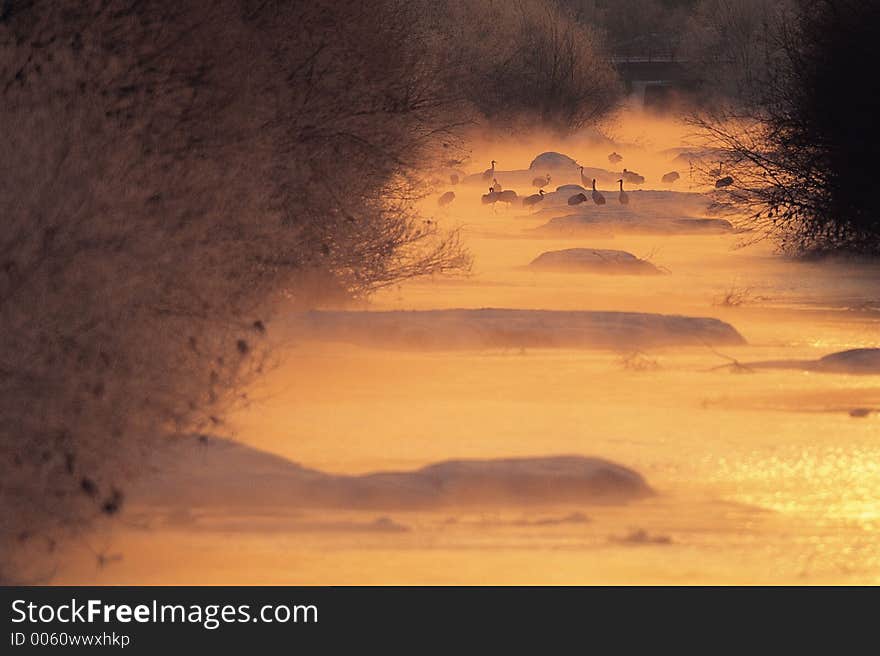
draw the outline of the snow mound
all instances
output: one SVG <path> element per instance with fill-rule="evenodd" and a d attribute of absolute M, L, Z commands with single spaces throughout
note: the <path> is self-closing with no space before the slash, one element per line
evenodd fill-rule
<path fill-rule="evenodd" d="M 649 275 L 661 273 L 659 269 L 649 262 L 641 259 L 626 251 L 605 249 L 574 248 L 556 251 L 550 251 L 543 253 L 529 264 L 530 268 L 545 271 L 576 272 L 587 272 L 621 274 Z"/>
<path fill-rule="evenodd" d="M 649 496 L 654 493 L 641 475 L 631 469 L 600 458 L 571 455 L 475 460 L 448 460 L 410 471 L 375 472 L 362 475 L 335 475 L 304 467 L 280 457 L 226 439 L 201 437 L 197 438 L 177 438 L 164 455 L 165 461 L 155 477 L 136 487 L 131 496 L 134 507 L 219 507 L 281 509 L 403 510 L 441 508 L 449 506 L 487 506 L 623 502 Z M 380 525 L 379 529 L 396 528 Z"/>
<path fill-rule="evenodd" d="M 560 456 L 483 460 L 453 460 L 431 465 L 404 476 L 414 476 L 429 480 L 445 499 L 457 505 L 472 503 L 472 499 L 481 499 L 482 503 L 587 502 L 624 496 L 635 498 L 651 495 L 651 491 L 641 475 L 630 469 L 603 459 L 569 455 Z"/>
<path fill-rule="evenodd" d="M 763 361 L 745 364 L 748 368 L 769 369 L 791 369 L 814 372 L 859 375 L 880 375 L 880 348 L 857 348 L 830 354 L 816 360 L 789 360 Z"/>
<path fill-rule="evenodd" d="M 578 166 L 577 162 L 569 156 L 557 152 L 549 151 L 541 154 L 534 158 L 528 167 L 532 171 L 557 170 L 561 169 L 576 170 Z"/>
<path fill-rule="evenodd" d="M 603 183 L 601 179 L 597 182 L 597 188 L 607 196 L 608 204 L 600 212 L 599 216 L 632 222 L 634 221 L 669 220 L 691 217 L 703 217 L 708 215 L 709 202 L 703 194 L 666 190 L 627 190 L 631 203 L 624 207 L 617 202 L 618 189 L 616 181 L 620 174 L 610 174 L 617 176 L 609 183 Z M 578 193 L 581 189 L 573 191 L 553 192 L 546 196 L 547 208 L 541 213 L 549 218 L 562 215 L 558 207 L 565 206 L 571 193 Z M 571 212 L 566 209 L 565 215 L 582 216 L 596 215 L 597 210 L 592 209 L 592 203 L 578 212 Z"/>
<path fill-rule="evenodd" d="M 289 327 L 295 337 L 320 341 L 344 342 L 364 346 L 386 348 L 441 349 L 520 348 L 524 347 L 624 349 L 679 345 L 720 345 L 743 344 L 744 340 L 732 326 L 717 319 L 628 312 L 571 311 L 502 309 L 486 308 L 415 311 L 317 311 L 293 314 L 289 319 Z"/>
<path fill-rule="evenodd" d="M 817 363 L 817 370 L 832 372 L 868 374 L 880 374 L 880 348 L 857 348 L 827 355 L 819 359 Z"/>
<path fill-rule="evenodd" d="M 701 218 L 673 218 L 654 216 L 645 216 L 624 206 L 619 209 L 610 203 L 599 210 L 588 205 L 587 211 L 583 211 L 553 218 L 546 223 L 536 228 L 532 232 L 548 236 L 574 236 L 615 233 L 658 234 L 662 235 L 679 234 L 706 234 L 731 232 L 734 226 L 728 221 L 723 219 Z"/>

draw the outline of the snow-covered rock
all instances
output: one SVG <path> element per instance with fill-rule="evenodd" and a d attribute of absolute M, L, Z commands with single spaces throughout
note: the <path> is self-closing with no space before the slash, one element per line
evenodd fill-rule
<path fill-rule="evenodd" d="M 734 229 L 728 220 L 705 218 L 645 218 L 633 212 L 631 220 L 607 213 L 602 210 L 596 211 L 591 207 L 587 210 L 593 210 L 592 215 L 583 212 L 554 218 L 531 231 L 544 236 L 573 236 L 622 233 L 661 234 L 726 233 Z"/>
<path fill-rule="evenodd" d="M 837 373 L 872 374 L 880 374 L 880 348 L 858 348 L 829 354 L 819 359 L 816 364 L 816 370 Z"/>
<path fill-rule="evenodd" d="M 544 252 L 530 263 L 528 267 L 541 271 L 582 272 L 622 274 L 649 275 L 662 273 L 659 269 L 651 263 L 625 251 L 605 249 L 574 248 L 555 251 Z"/>
<path fill-rule="evenodd" d="M 792 369 L 825 373 L 860 375 L 880 375 L 880 348 L 858 348 L 829 354 L 816 360 L 781 360 L 744 363 L 746 367 L 753 369 Z"/>
<path fill-rule="evenodd" d="M 578 164 L 574 159 L 566 155 L 556 152 L 551 151 L 542 153 L 533 159 L 528 168 L 534 172 L 553 171 L 560 170 L 577 170 Z"/>
<path fill-rule="evenodd" d="M 412 311 L 317 311 L 293 314 L 288 319 L 290 334 L 296 338 L 347 343 L 380 348 L 445 349 L 518 348 L 522 347 L 628 349 L 673 345 L 744 344 L 743 338 L 732 326 L 717 319 L 629 312 L 531 310 L 489 308 Z"/>
<path fill-rule="evenodd" d="M 568 455 L 558 456 L 481 460 L 452 460 L 428 466 L 409 474 L 399 475 L 429 480 L 433 488 L 438 489 L 443 500 L 457 505 L 471 503 L 478 499 L 480 503 L 496 503 L 577 502 L 586 503 L 612 499 L 645 497 L 652 493 L 642 476 L 630 469 L 603 459 Z"/>
<path fill-rule="evenodd" d="M 546 196 L 544 208 L 532 218 L 548 217 L 547 223 L 535 229 L 538 234 L 553 236 L 573 236 L 610 233 L 679 234 L 729 232 L 733 230 L 732 224 L 724 219 L 705 217 L 709 204 L 705 196 L 696 193 L 654 190 L 636 190 L 628 192 L 629 203 L 625 205 L 616 202 L 617 191 L 605 191 L 608 203 L 598 208 L 589 202 L 573 207 L 567 205 L 568 193 L 555 192 Z"/>
<path fill-rule="evenodd" d="M 568 196 L 579 191 L 557 191 L 547 195 L 547 208 L 539 214 L 549 219 L 564 216 L 593 216 L 597 214 L 608 219 L 632 222 L 643 222 L 663 219 L 668 220 L 706 216 L 709 205 L 706 196 L 697 193 L 666 190 L 635 190 L 627 191 L 630 203 L 624 207 L 617 202 L 618 189 L 616 183 L 604 186 L 600 183 L 597 187 L 607 198 L 608 204 L 599 210 L 592 207 L 592 203 L 585 207 L 573 211 L 566 207 Z M 588 196 L 590 190 L 585 190 Z"/>
<path fill-rule="evenodd" d="M 153 477 L 145 479 L 132 490 L 131 501 L 135 508 L 152 507 L 171 509 L 182 506 L 195 509 L 225 507 L 256 512 L 287 509 L 398 510 L 441 508 L 447 506 L 490 506 L 576 503 L 581 504 L 623 502 L 654 494 L 643 477 L 631 469 L 600 458 L 569 455 L 477 460 L 448 460 L 410 471 L 389 471 L 355 475 L 336 475 L 307 468 L 278 456 L 221 438 L 201 437 L 197 438 L 179 438 L 162 450 L 164 460 Z M 373 530 L 388 530 L 387 520 L 381 521 Z"/>

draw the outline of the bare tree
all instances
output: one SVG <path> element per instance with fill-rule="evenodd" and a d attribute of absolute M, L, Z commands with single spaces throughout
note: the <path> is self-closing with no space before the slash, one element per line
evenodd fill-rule
<path fill-rule="evenodd" d="M 409 277 L 466 269 L 470 261 L 456 233 L 443 233 L 413 210 L 424 191 L 424 170 L 456 148 L 459 131 L 480 112 L 495 119 L 524 114 L 570 128 L 599 115 L 613 102 L 607 68 L 594 59 L 591 36 L 545 3 L 479 4 L 496 23 L 463 22 L 427 3 L 399 0 L 291 3 L 280 0 L 98 1 L 4 2 L 0 14 L 0 309 L 0 534 L 4 580 L 23 573 L 20 560 L 51 552 L 58 539 L 87 530 L 98 520 L 116 516 L 125 501 L 126 482 L 142 471 L 150 453 L 178 434 L 214 430 L 267 360 L 264 338 L 280 297 L 300 308 L 355 298 Z M 492 48 L 479 40 L 479 28 L 492 35 Z"/>
<path fill-rule="evenodd" d="M 537 0 L 515 0 L 511 2 L 494 2 L 490 0 L 453 0 L 445 3 L 430 3 L 438 41 L 453 52 L 448 58 L 454 77 L 454 85 L 479 116 L 497 129 L 512 130 L 541 126 L 565 132 L 597 121 L 615 107 L 621 96 L 621 87 L 598 34 L 556 3 Z"/>
<path fill-rule="evenodd" d="M 796 253 L 841 251 L 877 254 L 880 250 L 880 210 L 874 192 L 875 175 L 873 158 L 876 136 L 870 127 L 880 107 L 880 91 L 873 69 L 878 47 L 874 32 L 880 10 L 874 3 L 825 1 L 799 4 L 797 12 L 775 23 L 772 28 L 774 50 L 778 55 L 764 73 L 765 82 L 753 86 L 745 102 L 728 104 L 723 110 L 704 114 L 696 120 L 710 146 L 719 147 L 734 183 L 715 192 L 717 201 L 749 216 L 748 223 L 759 236 L 773 236 L 784 251 Z"/>
<path fill-rule="evenodd" d="M 5 4 L 0 33 L 0 123 L 0 328 L 5 336 L 0 354 L 0 546 L 5 554 L 48 552 L 57 539 L 117 513 L 124 502 L 125 484 L 162 440 L 184 432 L 211 430 L 263 364 L 262 340 L 275 299 L 284 293 L 305 307 L 333 290 L 340 298 L 358 295 L 403 278 L 460 268 L 468 262 L 455 236 L 428 230 L 412 210 L 414 163 L 433 150 L 449 124 L 452 99 L 431 84 L 433 61 L 425 41 L 408 30 L 416 17 L 405 2 L 299 3 L 271 2 L 70 2 Z M 4 575 L 19 569 L 9 557 Z"/>
<path fill-rule="evenodd" d="M 781 24 L 789 20 L 794 7 L 791 0 L 700 0 L 685 22 L 680 51 L 694 87 L 698 88 L 706 107 L 718 102 L 730 102 L 742 106 L 754 103 L 767 85 L 774 82 L 774 74 L 784 56 L 778 38 Z"/>
<path fill-rule="evenodd" d="M 604 33 L 609 48 L 614 55 L 622 57 L 677 57 L 689 11 L 693 10 L 694 0 L 559 0 L 560 4 L 570 7 L 579 21 L 594 25 Z"/>

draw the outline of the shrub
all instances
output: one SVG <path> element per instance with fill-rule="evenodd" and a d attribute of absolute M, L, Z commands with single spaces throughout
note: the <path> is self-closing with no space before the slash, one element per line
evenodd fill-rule
<path fill-rule="evenodd" d="M 49 552 L 58 537 L 87 528 L 96 518 L 115 515 L 124 502 L 125 484 L 164 437 L 214 428 L 245 382 L 262 370 L 265 354 L 262 345 L 273 305 L 283 295 L 302 308 L 329 297 L 351 298 L 406 277 L 460 268 L 468 262 L 455 237 L 428 229 L 412 210 L 414 163 L 436 146 L 452 101 L 431 83 L 433 61 L 424 40 L 410 37 L 413 10 L 406 2 L 290 3 L 237 1 L 69 2 L 4 3 L 0 33 L 0 217 L 0 372 L 0 546 L 4 554 Z M 23 575 L 8 557 L 0 576 Z"/>
<path fill-rule="evenodd" d="M 465 269 L 470 262 L 455 233 L 442 233 L 413 210 L 424 191 L 423 170 L 457 147 L 458 134 L 478 113 L 514 124 L 520 114 L 570 128 L 602 113 L 613 103 L 607 68 L 595 61 L 591 35 L 544 2 L 436 4 L 401 0 L 285 2 L 272 0 L 41 1 L 0 4 L 0 310 L 0 547 L 6 556 L 0 579 L 34 577 L 15 558 L 50 552 L 58 538 L 89 529 L 97 519 L 116 515 L 125 502 L 126 482 L 145 469 L 149 454 L 175 435 L 214 430 L 247 383 L 264 368 L 273 308 L 344 302 L 410 277 Z"/>
<path fill-rule="evenodd" d="M 876 254 L 880 251 L 880 202 L 874 188 L 873 154 L 878 150 L 877 134 L 871 127 L 880 107 L 880 84 L 873 70 L 880 46 L 875 36 L 880 7 L 873 3 L 822 0 L 816 3 L 799 3 L 797 12 L 779 21 L 773 28 L 776 57 L 765 82 L 752 90 L 747 104 L 697 119 L 711 145 L 721 147 L 734 184 L 715 193 L 719 202 L 748 213 L 751 225 L 762 235 L 774 236 L 784 251 L 796 253 L 845 252 Z"/>
<path fill-rule="evenodd" d="M 455 77 L 454 85 L 478 115 L 496 129 L 511 130 L 546 127 L 562 132 L 573 130 L 596 121 L 612 110 L 620 99 L 621 87 L 598 36 L 588 25 L 578 22 L 571 13 L 554 2 L 535 0 L 517 0 L 502 3 L 485 0 L 453 0 L 443 3 L 431 3 L 437 41 L 452 50 L 449 59 Z"/>

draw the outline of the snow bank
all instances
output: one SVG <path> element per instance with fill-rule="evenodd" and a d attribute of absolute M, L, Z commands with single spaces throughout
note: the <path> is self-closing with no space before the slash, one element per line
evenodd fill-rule
<path fill-rule="evenodd" d="M 556 152 L 551 151 L 542 153 L 533 159 L 529 166 L 529 170 L 536 172 L 562 170 L 577 171 L 579 165 L 574 159 L 566 155 Z"/>
<path fill-rule="evenodd" d="M 379 472 L 362 475 L 336 475 L 306 468 L 277 456 L 229 440 L 202 437 L 177 439 L 164 456 L 165 461 L 154 478 L 136 487 L 132 493 L 132 505 L 168 508 L 180 506 L 294 509 L 321 508 L 364 510 L 399 510 L 440 508 L 448 506 L 488 506 L 623 502 L 649 496 L 654 493 L 640 474 L 628 468 L 600 458 L 571 455 L 481 460 L 449 460 L 410 471 Z"/>
<path fill-rule="evenodd" d="M 532 161 L 529 167 L 530 174 L 541 173 L 549 173 L 561 181 L 572 180 L 577 183 L 581 181 L 580 165 L 572 158 L 566 155 L 552 151 L 540 154 Z M 625 175 L 620 171 L 613 171 L 599 167 L 583 166 L 583 176 L 589 181 L 595 178 L 599 184 L 614 184 Z"/>
<path fill-rule="evenodd" d="M 599 211 L 591 206 L 582 208 L 581 215 L 591 215 L 598 211 L 621 219 L 638 217 L 663 218 L 669 219 L 693 216 L 700 217 L 707 215 L 709 203 L 705 195 L 693 192 L 662 190 L 626 189 L 630 199 L 630 206 L 622 206 L 617 202 L 618 190 L 616 180 L 620 177 L 618 173 L 611 185 L 603 185 L 600 180 L 596 187 L 608 198 L 608 204 Z M 565 189 L 547 194 L 548 204 L 565 205 L 570 194 L 568 190 L 571 186 L 565 185 Z M 558 208 L 555 214 L 551 208 L 543 211 L 550 218 L 560 215 Z M 565 213 L 575 215 L 579 213 Z"/>
<path fill-rule="evenodd" d="M 819 359 L 816 363 L 816 370 L 820 371 L 840 373 L 871 374 L 880 374 L 880 348 L 858 348 L 830 354 Z"/>
<path fill-rule="evenodd" d="M 641 212 L 628 206 L 614 207 L 616 199 L 612 197 L 601 209 L 596 208 L 588 201 L 580 206 L 585 208 L 578 212 L 556 217 L 531 231 L 533 234 L 556 237 L 622 233 L 658 234 L 707 234 L 732 232 L 733 226 L 729 221 L 722 219 L 653 215 Z"/>
<path fill-rule="evenodd" d="M 463 349 L 536 347 L 631 349 L 658 346 L 683 345 L 720 345 L 743 344 L 744 340 L 732 326 L 717 319 L 629 312 L 488 309 L 365 312 L 361 311 L 315 311 L 291 315 L 287 321 L 294 337 L 322 341 L 337 341 L 372 347 L 430 349 Z"/>
<path fill-rule="evenodd" d="M 834 373 L 858 375 L 880 375 L 880 348 L 858 348 L 829 354 L 817 360 L 787 360 L 765 361 L 743 364 L 753 369 L 792 369 L 825 373 Z"/>
<path fill-rule="evenodd" d="M 564 250 L 544 252 L 529 264 L 529 268 L 541 271 L 605 273 L 616 274 L 653 275 L 661 273 L 659 269 L 651 263 L 625 251 L 605 249 L 573 248 Z"/>

